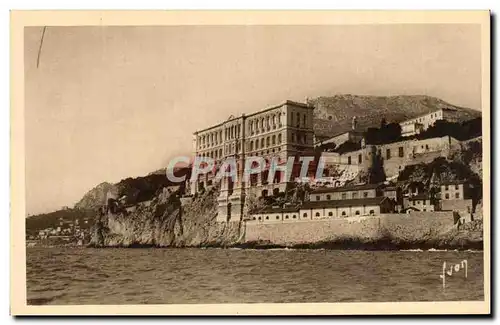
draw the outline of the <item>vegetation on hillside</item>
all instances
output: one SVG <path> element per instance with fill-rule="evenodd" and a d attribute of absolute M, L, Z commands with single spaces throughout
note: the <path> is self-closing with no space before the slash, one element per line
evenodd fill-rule
<path fill-rule="evenodd" d="M 460 141 L 468 140 L 482 135 L 482 118 L 479 117 L 472 120 L 461 122 L 451 122 L 444 120 L 438 120 L 431 126 L 426 130 L 415 136 L 415 138 L 420 139 L 436 138 L 437 137 L 450 136 Z"/>
<path fill-rule="evenodd" d="M 64 209 L 53 212 L 36 215 L 26 218 L 26 231 L 27 235 L 33 235 L 37 234 L 39 230 L 50 228 L 57 228 L 60 224 L 60 219 L 68 221 L 72 221 L 76 219 L 88 218 L 91 222 L 87 224 L 80 222 L 80 228 L 90 227 L 91 224 L 95 215 L 95 211 L 91 210 L 71 209 Z"/>

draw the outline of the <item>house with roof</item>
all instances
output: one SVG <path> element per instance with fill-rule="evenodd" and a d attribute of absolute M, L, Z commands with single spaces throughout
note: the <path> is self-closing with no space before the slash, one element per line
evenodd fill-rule
<path fill-rule="evenodd" d="M 408 197 L 408 204 L 404 207 L 413 209 L 416 211 L 433 211 L 438 210 L 438 209 L 431 198 L 430 197 L 428 193 L 422 193 Z"/>
<path fill-rule="evenodd" d="M 443 210 L 466 211 L 470 213 L 474 212 L 473 195 L 474 188 L 472 186 L 468 181 L 464 180 L 457 180 L 453 181 L 445 181 L 440 184 L 440 189 L 441 209 Z"/>
<path fill-rule="evenodd" d="M 309 193 L 309 201 L 321 201 L 338 200 L 357 199 L 364 198 L 362 199 L 370 198 L 379 197 L 383 196 L 383 184 L 362 184 L 358 185 L 354 185 L 341 187 L 331 188 L 326 187 L 324 188 L 319 188 L 314 190 Z"/>
<path fill-rule="evenodd" d="M 278 223 L 298 221 L 305 218 L 300 218 L 299 211 L 299 207 L 295 206 L 286 206 L 284 207 L 276 206 L 264 208 L 251 214 L 247 222 L 254 223 Z"/>
<path fill-rule="evenodd" d="M 341 218 L 357 216 L 371 216 L 378 215 L 382 213 L 389 213 L 394 212 L 395 202 L 392 200 L 385 197 L 373 197 L 369 198 L 349 199 L 322 201 L 313 201 L 305 202 L 300 208 L 300 214 L 301 218 L 315 220 L 329 218 Z"/>

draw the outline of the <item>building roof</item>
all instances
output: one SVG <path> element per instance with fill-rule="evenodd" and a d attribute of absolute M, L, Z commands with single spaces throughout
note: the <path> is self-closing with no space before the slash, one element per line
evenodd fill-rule
<path fill-rule="evenodd" d="M 319 188 L 312 191 L 311 194 L 328 193 L 339 192 L 354 191 L 361 190 L 374 189 L 378 188 L 382 186 L 382 184 L 361 184 L 359 185 L 354 185 L 341 187 L 337 187 L 333 188 L 329 187 Z"/>
<path fill-rule="evenodd" d="M 358 129 L 359 130 L 355 130 L 351 129 L 349 130 L 337 133 L 332 136 L 331 136 L 327 139 L 330 140 L 338 137 L 345 134 L 351 133 L 357 135 L 363 135 L 364 133 L 364 132 Z M 326 139 L 325 141 L 327 141 Z"/>
<path fill-rule="evenodd" d="M 365 205 L 370 206 L 376 205 L 380 205 L 384 200 L 389 199 L 385 197 L 376 197 L 374 198 L 348 199 L 344 200 L 339 200 L 317 201 L 311 201 L 304 203 L 301 207 L 301 209 L 327 208 L 337 208 L 348 207 L 352 206 L 353 207 L 357 207 Z"/>
<path fill-rule="evenodd" d="M 249 114 L 243 114 L 239 116 L 234 117 L 236 116 L 231 115 L 228 119 L 224 121 L 203 129 L 195 131 L 193 135 L 207 131 L 211 129 L 219 127 L 223 125 L 228 122 L 242 118 L 250 117 L 256 115 L 287 105 L 291 105 L 306 108 L 314 109 L 314 107 L 307 104 L 289 100 L 287 100 L 277 105 L 272 106 Z"/>

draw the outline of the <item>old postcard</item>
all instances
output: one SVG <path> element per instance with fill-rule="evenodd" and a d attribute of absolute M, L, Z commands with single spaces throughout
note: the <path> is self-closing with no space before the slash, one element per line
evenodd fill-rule
<path fill-rule="evenodd" d="M 105 314 L 110 315 L 263 315 L 490 314 L 490 15 L 488 11 L 358 11 L 278 11 L 48 12 L 12 12 L 12 118 L 11 313 L 15 315 Z"/>

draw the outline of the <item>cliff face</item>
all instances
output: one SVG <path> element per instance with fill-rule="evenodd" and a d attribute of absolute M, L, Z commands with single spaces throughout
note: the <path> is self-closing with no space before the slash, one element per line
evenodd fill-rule
<path fill-rule="evenodd" d="M 150 200 L 125 209 L 119 206 L 114 211 L 110 210 L 99 216 L 93 228 L 91 245 L 98 247 L 120 247 L 143 246 L 171 247 L 227 246 L 236 244 L 241 236 L 240 223 L 219 224 L 215 222 L 217 207 L 216 197 L 218 193 L 216 189 L 197 196 L 193 201 L 182 206 L 177 192 L 170 193 L 164 192 Z"/>

